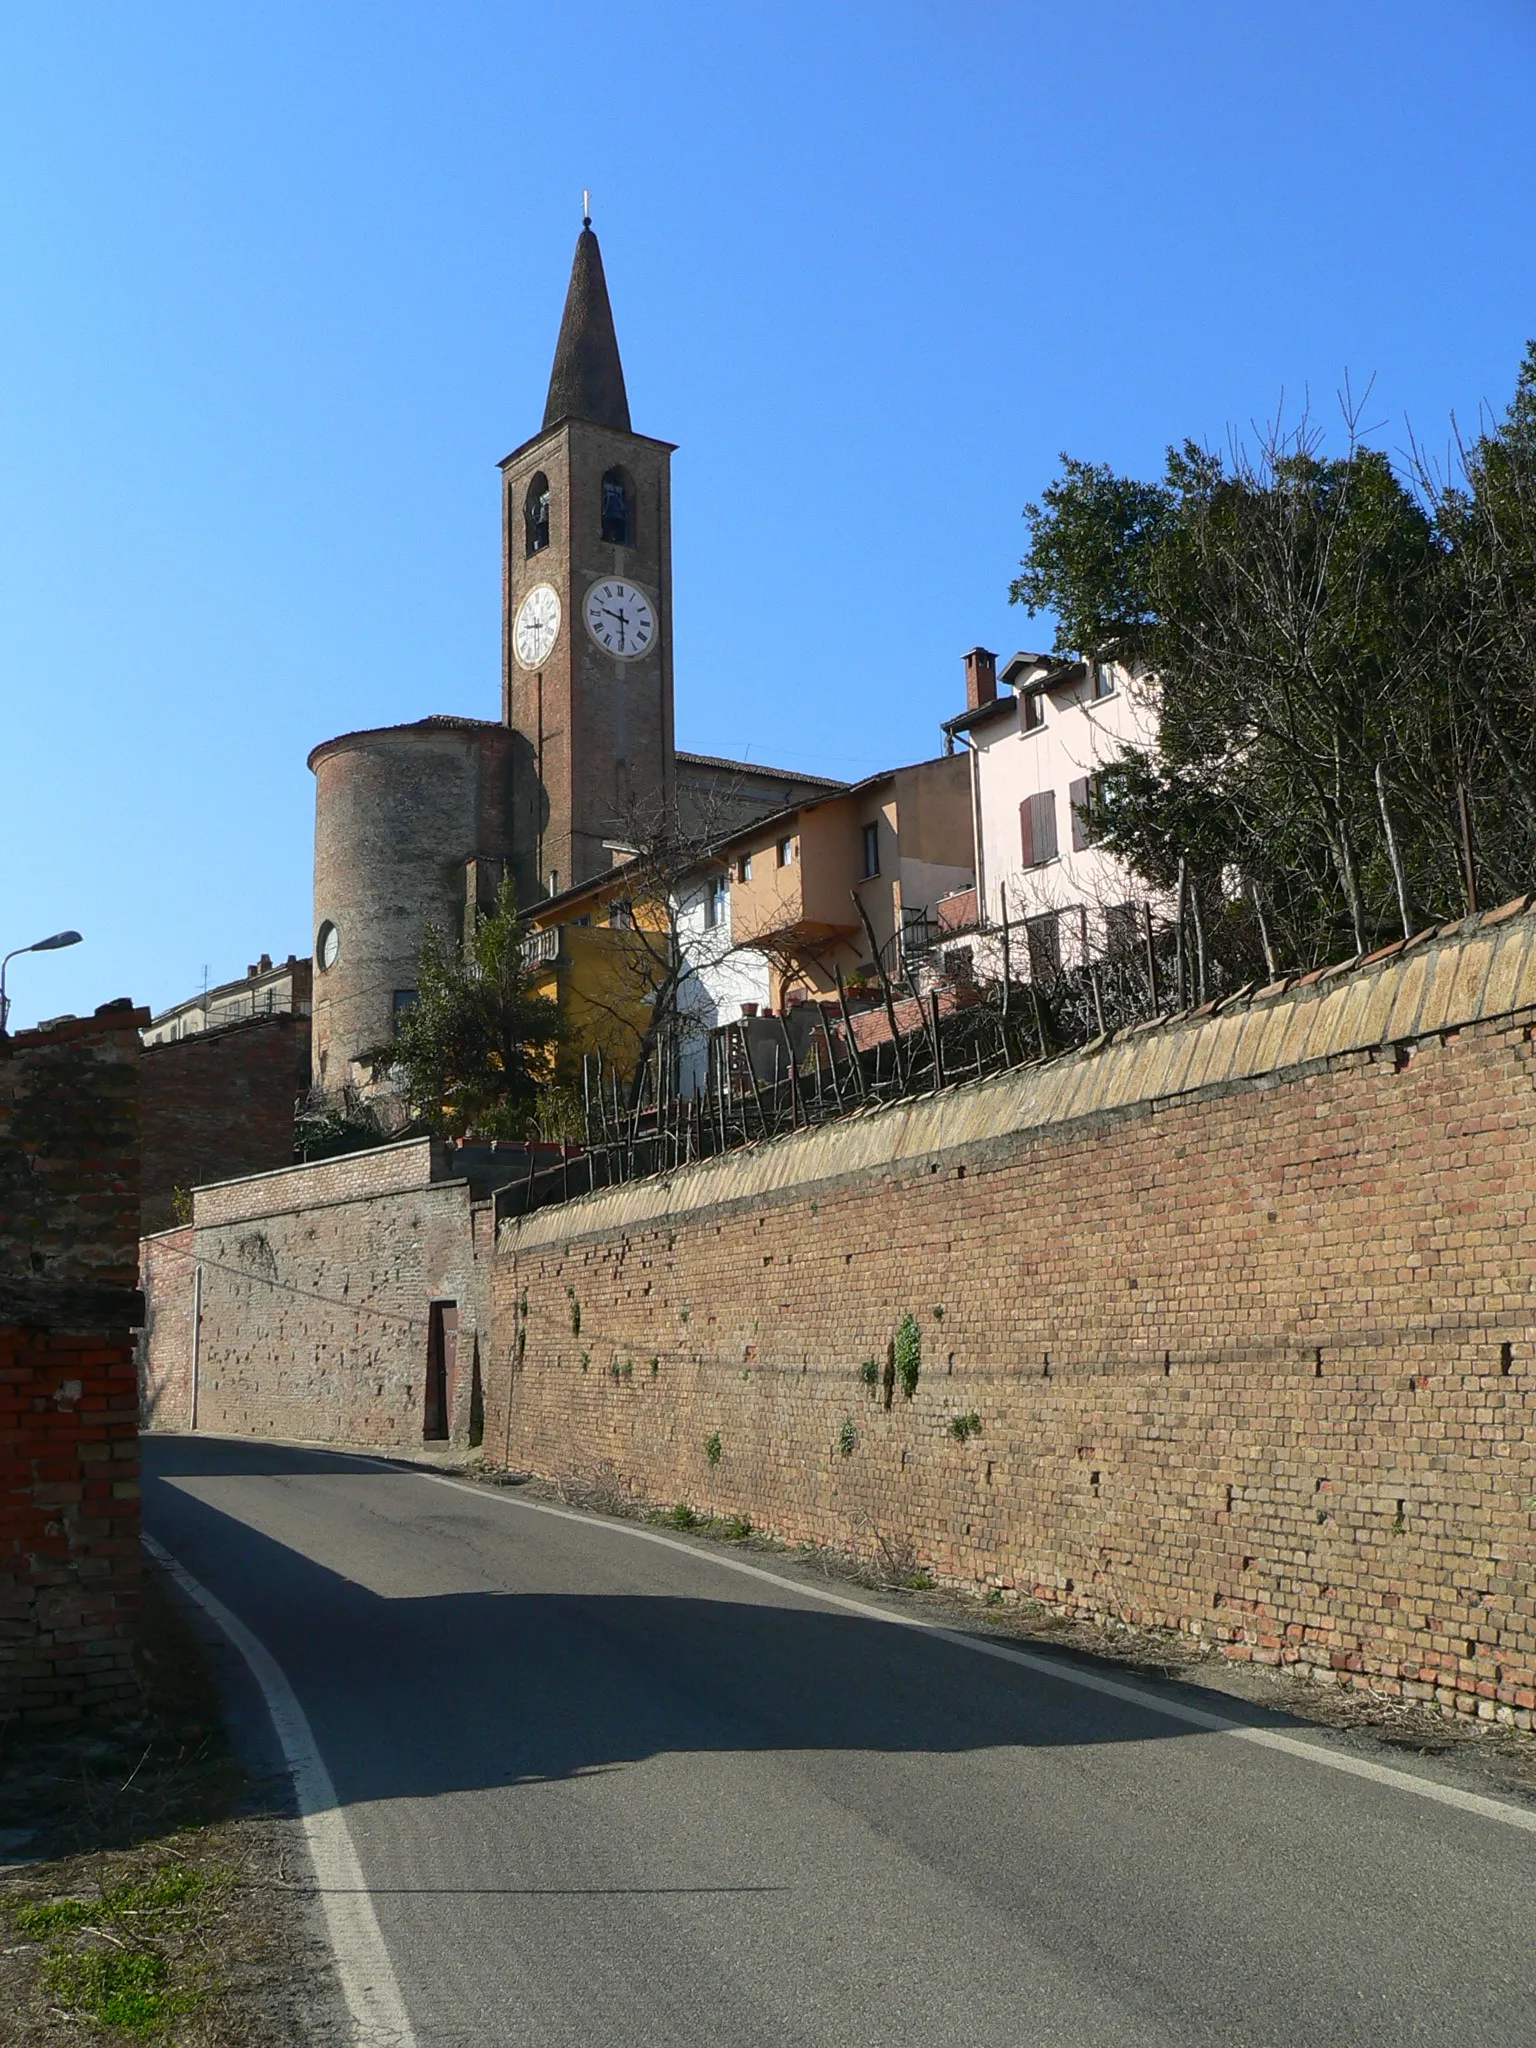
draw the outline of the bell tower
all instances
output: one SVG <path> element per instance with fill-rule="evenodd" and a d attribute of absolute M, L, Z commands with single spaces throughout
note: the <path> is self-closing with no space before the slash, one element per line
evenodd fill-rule
<path fill-rule="evenodd" d="M 615 849 L 662 830 L 675 805 L 669 471 L 671 444 L 634 433 L 598 242 L 586 218 L 577 242 L 541 430 L 501 462 L 503 526 L 503 723 L 512 729 L 517 763 L 513 855 L 519 899 L 528 904 L 607 870 Z"/>

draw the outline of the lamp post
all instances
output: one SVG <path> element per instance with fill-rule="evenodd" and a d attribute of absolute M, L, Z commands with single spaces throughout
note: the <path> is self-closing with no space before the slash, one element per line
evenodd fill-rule
<path fill-rule="evenodd" d="M 82 935 L 75 930 L 65 930 L 30 945 L 16 948 L 0 959 L 0 1032 L 5 1032 L 8 1023 L 9 1001 L 5 989 L 5 974 L 9 961 L 21 954 L 52 951 L 80 943 Z"/>

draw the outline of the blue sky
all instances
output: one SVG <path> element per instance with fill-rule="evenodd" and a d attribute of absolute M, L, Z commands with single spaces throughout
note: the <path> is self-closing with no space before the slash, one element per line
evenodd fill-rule
<path fill-rule="evenodd" d="M 1060 450 L 1150 473 L 1170 438 L 1215 437 L 1306 396 L 1330 419 L 1341 378 L 1376 379 L 1370 413 L 1388 447 L 1505 400 L 1536 313 L 1532 243 L 1536 14 L 1525 0 L 1300 4 L 778 4 L 404 4 L 18 4 L 0 24 L 0 951 L 74 924 L 86 945 L 13 963 L 14 1025 L 128 994 L 155 1007 L 309 943 L 310 746 L 335 732 L 443 711 L 496 715 L 499 653 L 498 457 L 537 428 L 584 185 L 592 189 L 637 429 L 673 440 L 677 727 L 681 745 L 848 775 L 937 750 L 937 721 L 960 706 L 963 649 L 1044 644 L 1005 593 L 1022 544 L 1021 506 L 1050 480 Z"/>

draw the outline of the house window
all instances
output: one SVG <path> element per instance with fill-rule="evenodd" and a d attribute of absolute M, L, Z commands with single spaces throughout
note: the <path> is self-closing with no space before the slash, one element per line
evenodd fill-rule
<path fill-rule="evenodd" d="M 629 901 L 617 900 L 610 906 L 609 917 L 609 926 L 613 929 L 632 929 L 634 921 L 632 907 Z"/>
<path fill-rule="evenodd" d="M 776 847 L 776 865 L 780 868 L 784 868 L 792 864 L 794 857 L 795 841 L 793 837 L 785 837 L 778 841 Z"/>
<path fill-rule="evenodd" d="M 1082 851 L 1092 846 L 1096 834 L 1100 779 L 1097 775 L 1073 780 L 1069 788 L 1069 802 L 1071 813 L 1071 843 L 1074 851 Z"/>
<path fill-rule="evenodd" d="M 1026 732 L 1041 729 L 1045 724 L 1044 692 L 1040 690 L 1026 690 L 1021 701 L 1021 729 Z"/>
<path fill-rule="evenodd" d="M 1093 665 L 1092 676 L 1092 696 L 1094 700 L 1101 700 L 1116 694 L 1116 678 L 1114 664 L 1096 661 Z"/>
<path fill-rule="evenodd" d="M 879 839 L 879 822 L 869 822 L 862 826 L 862 878 L 866 879 L 878 876 L 880 872 Z"/>
<path fill-rule="evenodd" d="M 711 877 L 705 904 L 705 924 L 712 929 L 726 924 L 728 897 L 728 877 L 723 871 Z"/>
<path fill-rule="evenodd" d="M 525 550 L 529 557 L 543 550 L 550 544 L 550 493 L 547 477 L 540 471 L 530 480 L 524 500 Z"/>
<path fill-rule="evenodd" d="M 1024 799 L 1020 807 L 1022 865 L 1027 868 L 1042 865 L 1056 858 L 1058 853 L 1055 795 L 1054 791 L 1045 791 Z"/>
<path fill-rule="evenodd" d="M 603 542 L 626 547 L 633 545 L 632 492 L 624 472 L 614 468 L 604 475 L 601 488 L 601 537 Z"/>
<path fill-rule="evenodd" d="M 1036 980 L 1047 979 L 1059 974 L 1061 967 L 1060 927 L 1058 914 L 1054 912 L 1026 919 L 1025 929 L 1031 977 Z"/>
<path fill-rule="evenodd" d="M 738 882 L 745 883 L 750 881 L 752 876 L 752 857 L 751 852 L 741 854 L 738 858 L 736 866 L 736 874 Z"/>
<path fill-rule="evenodd" d="M 418 990 L 413 989 L 397 989 L 393 991 L 392 1006 L 392 1014 L 394 1026 L 397 1032 L 402 1018 L 417 1006 Z"/>

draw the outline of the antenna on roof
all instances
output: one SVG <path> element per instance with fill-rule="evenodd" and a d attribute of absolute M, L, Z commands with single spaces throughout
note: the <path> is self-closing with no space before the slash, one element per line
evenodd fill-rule
<path fill-rule="evenodd" d="M 583 189 L 583 226 L 587 229 L 591 229 L 590 202 L 589 190 Z"/>

